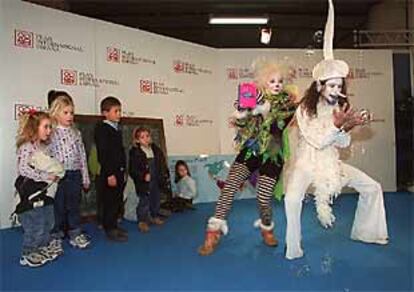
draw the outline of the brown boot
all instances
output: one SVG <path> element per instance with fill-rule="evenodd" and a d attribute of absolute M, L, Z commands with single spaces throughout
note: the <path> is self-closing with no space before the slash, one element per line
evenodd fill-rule
<path fill-rule="evenodd" d="M 214 252 L 214 251 L 220 240 L 221 235 L 221 231 L 219 230 L 215 231 L 207 231 L 205 240 L 202 246 L 199 247 L 198 252 L 200 255 L 205 256 L 209 255 Z"/>
<path fill-rule="evenodd" d="M 145 222 L 139 222 L 138 224 L 138 228 L 140 232 L 145 233 L 149 232 L 150 229 L 148 224 Z"/>
<path fill-rule="evenodd" d="M 261 229 L 261 234 L 263 238 L 264 243 L 268 246 L 275 247 L 278 245 L 278 241 L 275 237 L 273 233 L 273 230 L 269 230 Z"/>
<path fill-rule="evenodd" d="M 261 220 L 262 219 L 259 219 L 255 221 L 254 224 L 255 227 L 260 229 L 263 239 L 264 243 L 268 246 L 274 247 L 278 245 L 278 241 L 275 237 L 273 233 L 274 226 L 274 222 L 270 222 L 272 223 L 268 226 L 263 224 Z"/>

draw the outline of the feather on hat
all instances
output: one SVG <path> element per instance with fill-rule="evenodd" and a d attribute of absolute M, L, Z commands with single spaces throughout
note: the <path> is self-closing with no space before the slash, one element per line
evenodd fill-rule
<path fill-rule="evenodd" d="M 328 16 L 327 21 L 325 27 L 324 35 L 323 52 L 324 60 L 320 61 L 313 69 L 312 75 L 314 80 L 321 81 L 334 78 L 344 78 L 348 76 L 349 70 L 347 63 L 341 60 L 334 60 L 333 49 L 334 25 L 334 9 L 333 5 L 332 0 L 328 0 L 329 4 Z"/>

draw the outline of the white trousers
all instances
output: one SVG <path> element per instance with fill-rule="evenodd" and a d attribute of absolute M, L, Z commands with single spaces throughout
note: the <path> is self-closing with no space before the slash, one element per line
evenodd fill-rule
<path fill-rule="evenodd" d="M 359 198 L 351 234 L 352 239 L 370 243 L 387 244 L 388 240 L 388 236 L 383 196 L 381 185 L 363 172 L 349 165 L 341 163 L 342 182 L 342 186 L 348 186 L 353 188 L 359 192 Z M 303 256 L 303 251 L 301 247 L 301 220 L 302 202 L 306 191 L 313 180 L 313 173 L 305 168 L 295 168 L 292 172 L 286 187 L 285 204 L 285 211 L 287 219 L 286 238 L 286 258 L 291 259 L 298 258 Z"/>

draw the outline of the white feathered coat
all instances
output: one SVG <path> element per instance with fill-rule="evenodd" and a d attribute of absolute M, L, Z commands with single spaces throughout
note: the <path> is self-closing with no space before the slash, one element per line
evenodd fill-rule
<path fill-rule="evenodd" d="M 317 109 L 317 116 L 312 118 L 308 116 L 301 106 L 296 110 L 296 119 L 299 130 L 298 144 L 294 152 L 294 160 L 290 162 L 290 168 L 287 172 L 286 182 L 285 209 L 287 219 L 286 240 L 287 249 L 286 256 L 289 260 L 304 255 L 301 246 L 301 225 L 300 221 L 302 206 L 302 201 L 309 186 L 313 184 L 317 211 L 319 220 L 324 227 L 330 227 L 335 220 L 330 204 L 335 196 L 339 194 L 343 186 L 350 186 L 357 190 L 360 194 L 351 235 L 352 239 L 381 244 L 387 243 L 388 236 L 382 190 L 381 185 L 361 171 L 340 161 L 337 148 L 349 146 L 351 140 L 349 134 L 338 129 L 333 123 L 333 111 L 338 107 L 319 102 Z"/>

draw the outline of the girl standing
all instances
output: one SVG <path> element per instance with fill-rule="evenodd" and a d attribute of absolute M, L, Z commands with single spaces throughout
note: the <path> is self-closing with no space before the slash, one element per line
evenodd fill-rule
<path fill-rule="evenodd" d="M 52 186 L 63 174 L 63 167 L 55 160 L 48 156 L 47 144 L 51 131 L 51 121 L 49 115 L 43 112 L 30 112 L 23 115 L 20 122 L 16 143 L 17 149 L 17 178 L 15 183 L 20 199 L 15 212 L 18 216 L 24 231 L 23 239 L 22 254 L 20 260 L 21 266 L 38 267 L 54 259 L 61 254 L 60 250 L 50 238 L 50 232 L 54 224 L 53 205 L 53 197 L 54 195 Z M 39 155 L 56 166 L 57 171 L 53 172 L 47 171 L 36 166 L 33 160 L 34 157 Z"/>
<path fill-rule="evenodd" d="M 65 176 L 59 183 L 54 205 L 55 209 L 55 225 L 51 235 L 61 243 L 64 236 L 65 225 L 67 226 L 70 240 L 69 243 L 74 247 L 82 249 L 87 247 L 90 243 L 89 237 L 83 233 L 80 227 L 80 204 L 82 187 L 88 191 L 90 183 L 85 150 L 80 131 L 73 127 L 74 115 L 74 105 L 71 99 L 66 95 L 62 94 L 55 99 L 51 105 L 50 114 L 56 126 L 51 136 L 50 150 L 52 155 L 63 164 L 66 172 Z"/>

